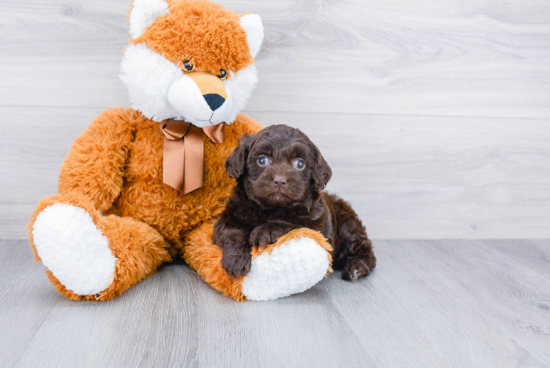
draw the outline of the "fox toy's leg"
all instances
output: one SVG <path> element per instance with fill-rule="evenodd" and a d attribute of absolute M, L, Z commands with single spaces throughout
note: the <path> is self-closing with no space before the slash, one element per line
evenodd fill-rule
<path fill-rule="evenodd" d="M 228 275 L 221 264 L 223 253 L 219 247 L 212 243 L 213 223 L 207 223 L 195 230 L 187 237 L 184 256 L 185 261 L 213 288 L 238 301 L 249 300 L 259 301 L 277 299 L 305 291 L 315 285 L 326 275 L 332 271 L 331 265 L 332 261 L 331 253 L 332 249 L 324 237 L 318 232 L 308 229 L 297 229 L 281 237 L 275 244 L 261 248 L 253 248 L 251 271 L 244 277 L 233 278 Z"/>
<path fill-rule="evenodd" d="M 103 217 L 99 214 L 86 196 L 74 193 L 48 197 L 39 202 L 28 226 L 30 242 L 37 260 L 41 260 L 47 269 L 47 275 L 58 291 L 69 299 L 80 300 L 110 300 L 154 272 L 160 264 L 172 259 L 166 249 L 167 245 L 161 235 L 147 224 L 128 218 L 111 215 Z"/>
<path fill-rule="evenodd" d="M 134 121 L 137 115 L 132 110 L 117 108 L 103 111 L 74 142 L 62 166 L 59 181 L 59 195 L 46 198 L 39 202 L 28 226 L 30 242 L 37 260 L 41 260 L 46 267 L 48 276 L 57 289 L 67 298 L 79 300 L 109 300 L 154 272 L 159 265 L 171 258 L 166 249 L 167 244 L 159 233 L 148 225 L 130 218 L 111 215 L 103 217 L 97 212 L 108 210 L 119 194 L 124 182 L 124 171 L 134 133 Z"/>

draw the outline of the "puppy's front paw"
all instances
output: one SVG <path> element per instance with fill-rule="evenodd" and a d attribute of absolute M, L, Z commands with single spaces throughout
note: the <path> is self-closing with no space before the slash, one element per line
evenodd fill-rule
<path fill-rule="evenodd" d="M 251 233 L 249 237 L 249 242 L 252 246 L 257 247 L 266 246 L 270 244 L 271 244 L 271 234 L 266 227 L 262 225 L 255 228 Z"/>
<path fill-rule="evenodd" d="M 277 224 L 271 223 L 267 223 L 262 225 L 255 228 L 251 233 L 249 237 L 249 243 L 253 246 L 260 247 L 269 245 L 274 243 L 278 240 L 280 236 L 284 235 L 287 232 L 283 230 Z"/>
<path fill-rule="evenodd" d="M 252 257 L 250 253 L 244 253 L 240 254 L 236 253 L 224 253 L 221 264 L 228 274 L 230 276 L 236 277 L 241 276 L 245 276 L 250 272 L 251 266 Z"/>
<path fill-rule="evenodd" d="M 376 260 L 373 256 L 373 259 L 354 259 L 348 262 L 342 271 L 341 276 L 343 280 L 349 281 L 353 281 L 369 275 L 376 264 Z"/>

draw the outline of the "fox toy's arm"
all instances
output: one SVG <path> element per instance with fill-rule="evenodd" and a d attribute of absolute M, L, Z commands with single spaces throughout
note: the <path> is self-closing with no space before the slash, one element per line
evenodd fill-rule
<path fill-rule="evenodd" d="M 134 128 L 130 118 L 130 111 L 120 108 L 112 108 L 101 113 L 74 142 L 68 154 L 63 163 L 59 179 L 59 191 L 61 195 L 74 192 L 88 196 L 98 211 L 103 211 L 109 208 L 120 193 L 123 182 L 123 175 L 128 154 L 128 148 L 133 138 Z"/>

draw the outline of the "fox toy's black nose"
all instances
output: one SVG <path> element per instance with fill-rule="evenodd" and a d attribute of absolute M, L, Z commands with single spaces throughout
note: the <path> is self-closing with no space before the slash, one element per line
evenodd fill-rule
<path fill-rule="evenodd" d="M 220 107 L 225 102 L 225 98 L 224 98 L 218 94 L 205 94 L 203 96 L 207 103 L 213 111 L 214 111 Z"/>

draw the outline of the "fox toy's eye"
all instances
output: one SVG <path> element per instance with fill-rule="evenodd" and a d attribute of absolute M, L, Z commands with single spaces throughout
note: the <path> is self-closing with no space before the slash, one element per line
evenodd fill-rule
<path fill-rule="evenodd" d="M 259 157 L 257 162 L 259 166 L 267 166 L 269 163 L 269 158 L 267 156 L 263 155 Z"/>
<path fill-rule="evenodd" d="M 293 164 L 294 164 L 294 167 L 299 170 L 303 170 L 305 167 L 305 162 L 301 159 L 296 159 Z"/>
<path fill-rule="evenodd" d="M 222 80 L 223 80 L 227 78 L 227 73 L 224 69 L 220 69 L 220 74 L 217 76 Z"/>
<path fill-rule="evenodd" d="M 195 66 L 192 64 L 191 64 L 189 60 L 185 60 L 184 63 L 183 62 L 185 72 L 192 72 L 194 70 Z"/>

